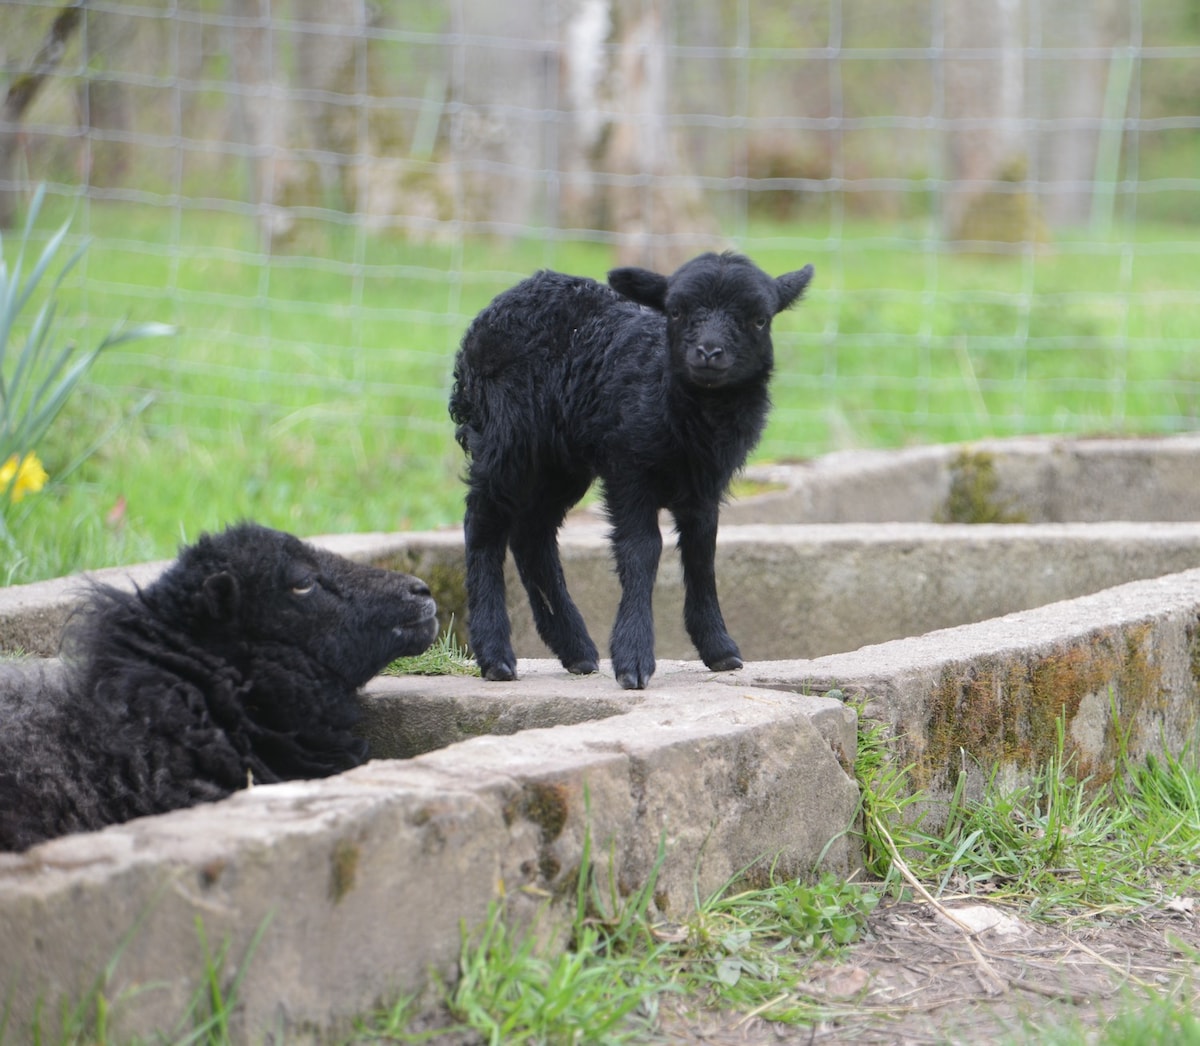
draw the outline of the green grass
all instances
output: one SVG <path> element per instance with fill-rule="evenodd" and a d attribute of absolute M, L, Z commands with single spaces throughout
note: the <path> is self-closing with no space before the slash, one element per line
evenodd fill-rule
<path fill-rule="evenodd" d="M 303 533 L 434 528 L 461 520 L 461 458 L 445 408 L 455 347 L 469 318 L 498 291 L 543 265 L 600 277 L 616 260 L 607 245 L 565 238 L 419 244 L 314 221 L 285 252 L 262 255 L 248 220 L 222 212 L 91 201 L 74 217 L 72 236 L 91 236 L 91 247 L 61 289 L 60 324 L 83 343 L 120 321 L 172 323 L 178 335 L 107 351 L 37 452 L 51 474 L 51 486 L 8 512 L 13 541 L 0 582 L 28 581 L 77 569 L 172 555 L 179 543 L 243 517 Z M 1070 239 L 1013 254 L 951 252 L 917 220 L 886 224 L 811 222 L 783 227 L 751 225 L 737 244 L 772 272 L 814 262 L 818 273 L 805 303 L 776 320 L 775 410 L 756 457 L 770 459 L 811 455 L 845 446 L 886 446 L 1037 432 L 1169 432 L 1193 427 L 1200 412 L 1200 312 L 1190 274 L 1200 254 L 1200 234 L 1194 227 L 1140 225 L 1129 240 Z M 61 199 L 46 201 L 46 231 L 70 217 Z M 95 451 L 69 476 L 66 467 L 92 447 Z"/>
<path fill-rule="evenodd" d="M 383 675 L 419 675 L 438 676 L 453 675 L 480 676 L 480 671 L 475 661 L 454 635 L 452 625 L 423 653 L 397 659 L 385 668 Z"/>
<path fill-rule="evenodd" d="M 792 991 L 812 962 L 860 936 L 876 896 L 861 887 L 828 877 L 815 884 L 783 880 L 764 888 L 735 890 L 733 882 L 706 900 L 684 925 L 669 925 L 652 919 L 650 905 L 658 873 L 667 855 L 663 846 L 647 883 L 623 898 L 585 846 L 568 946 L 560 947 L 555 934 L 537 926 L 514 930 L 502 901 L 494 903 L 482 928 L 464 928 L 457 983 L 442 987 L 443 1018 L 436 1030 L 411 1030 L 419 1014 L 411 997 L 359 1023 L 359 1039 L 414 1043 L 453 1032 L 473 1032 L 489 1044 L 632 1043 L 651 1041 L 661 1000 L 667 995 L 688 997 L 707 1006 L 739 1011 L 771 1011 L 774 1020 L 806 1024 L 821 1016 L 819 1006 Z"/>
<path fill-rule="evenodd" d="M 233 964 L 229 954 L 229 942 L 224 940 L 215 951 L 210 947 L 202 918 L 196 916 L 195 928 L 203 959 L 203 967 L 183 1012 L 169 1029 L 163 1029 L 152 1041 L 173 1046 L 230 1046 L 237 1041 L 231 1031 L 242 983 L 269 924 L 269 919 L 258 926 L 241 960 Z M 63 999 L 51 1018 L 44 1000 L 39 1001 L 30 1036 L 35 1046 L 141 1046 L 141 1040 L 129 1040 L 111 1031 L 114 1016 L 123 1004 L 124 995 L 113 993 L 111 986 L 124 950 L 139 930 L 140 920 L 126 934 L 117 952 L 95 979 L 88 992 L 78 1001 Z M 0 1046 L 17 1041 L 10 1037 L 9 1016 L 11 1002 L 6 1000 L 0 1011 Z M 154 992 L 158 986 L 149 984 L 126 990 Z"/>
<path fill-rule="evenodd" d="M 964 775 L 937 830 L 927 830 L 917 814 L 923 796 L 910 787 L 907 772 L 889 756 L 890 741 L 885 727 L 869 726 L 861 733 L 857 773 L 863 793 L 865 850 L 868 870 L 881 878 L 888 891 L 905 890 L 901 864 L 936 894 L 985 894 L 991 902 L 1020 905 L 1031 917 L 1063 922 L 1088 918 L 1098 912 L 1132 914 L 1158 903 L 1166 896 L 1191 894 L 1200 868 L 1200 773 L 1194 751 L 1149 756 L 1140 764 L 1129 759 L 1121 744 L 1110 779 L 1102 782 L 1077 775 L 1060 718 L 1055 753 L 1022 784 L 1001 779 L 993 768 L 980 798 L 970 799 L 963 794 Z"/>
<path fill-rule="evenodd" d="M 1130 998 L 1127 1008 L 1105 1025 L 1100 1034 L 1090 1033 L 1080 1024 L 1069 1024 L 1060 1028 L 1036 1029 L 1036 1036 L 1027 1041 L 1036 1041 L 1047 1046 L 1151 1046 L 1198 1046 L 1200 1042 L 1200 1018 L 1195 1011 L 1195 1000 L 1172 993 L 1153 999 Z"/>

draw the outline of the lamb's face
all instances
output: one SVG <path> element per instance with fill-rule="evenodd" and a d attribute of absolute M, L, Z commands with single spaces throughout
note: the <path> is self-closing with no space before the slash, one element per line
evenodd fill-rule
<path fill-rule="evenodd" d="M 669 347 L 674 368 L 691 384 L 708 390 L 766 380 L 774 365 L 770 325 L 779 305 L 773 281 L 751 265 L 714 264 L 702 258 L 689 263 L 669 280 L 665 303 Z"/>
<path fill-rule="evenodd" d="M 361 686 L 395 658 L 422 652 L 437 634 L 436 606 L 424 581 L 408 575 L 360 564 L 307 544 L 290 535 L 251 524 L 243 524 L 197 543 L 207 565 L 201 587 L 203 607 L 219 630 L 230 630 L 245 646 L 277 650 L 296 649 L 304 655 L 297 662 L 313 661 L 352 687 Z"/>
<path fill-rule="evenodd" d="M 770 326 L 774 316 L 797 300 L 812 276 L 812 266 L 773 279 L 741 255 L 708 253 L 689 261 L 668 278 L 637 268 L 616 269 L 609 274 L 609 282 L 619 293 L 666 314 L 668 346 L 672 367 L 683 380 L 696 387 L 713 390 L 767 380 L 774 364 Z"/>

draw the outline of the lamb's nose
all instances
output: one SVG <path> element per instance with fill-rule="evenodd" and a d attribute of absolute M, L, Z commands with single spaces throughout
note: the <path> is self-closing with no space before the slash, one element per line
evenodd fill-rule
<path fill-rule="evenodd" d="M 410 584 L 410 593 L 414 596 L 431 596 L 431 591 L 428 585 L 420 579 L 414 577 Z"/>
<path fill-rule="evenodd" d="M 699 345 L 698 352 L 703 362 L 710 362 L 720 357 L 723 353 L 723 347 L 719 345 Z"/>

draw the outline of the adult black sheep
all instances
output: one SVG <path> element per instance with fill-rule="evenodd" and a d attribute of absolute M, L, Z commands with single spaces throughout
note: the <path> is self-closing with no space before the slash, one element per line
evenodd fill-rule
<path fill-rule="evenodd" d="M 641 268 L 619 268 L 609 273 L 608 284 L 543 270 L 497 297 L 471 322 L 457 356 L 449 409 L 468 459 L 465 531 L 469 629 L 472 649 L 486 679 L 511 680 L 517 674 L 505 601 L 503 562 L 510 544 L 540 635 L 571 673 L 596 671 L 598 652 L 565 585 L 557 547 L 557 528 L 597 476 L 602 482 L 622 594 L 610 642 L 615 676 L 624 688 L 645 688 L 655 668 L 651 596 L 662 548 L 657 512 L 666 507 L 674 516 L 685 581 L 684 624 L 702 659 L 713 671 L 741 668 L 740 651 L 726 629 L 717 598 L 714 562 L 719 505 L 732 478 L 760 437 L 769 407 L 768 382 L 774 366 L 770 320 L 798 300 L 813 275 L 811 266 L 773 279 L 741 255 L 707 253 L 686 263 L 669 278 Z"/>
<path fill-rule="evenodd" d="M 64 635 L 64 662 L 13 663 L 0 668 L 0 849 L 17 850 L 49 838 L 221 798 L 249 784 L 331 775 L 365 761 L 367 745 L 352 731 L 359 714 L 356 691 L 394 658 L 424 651 L 436 635 L 435 605 L 426 585 L 417 578 L 352 562 L 280 532 L 246 523 L 197 541 L 149 587 L 131 592 L 94 584 Z"/>

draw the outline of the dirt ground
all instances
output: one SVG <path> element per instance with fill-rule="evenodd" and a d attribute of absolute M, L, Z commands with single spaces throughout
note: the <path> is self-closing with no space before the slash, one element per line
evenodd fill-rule
<path fill-rule="evenodd" d="M 777 1023 L 753 1015 L 688 1011 L 688 999 L 663 1001 L 661 1041 L 706 1044 L 843 1043 L 897 1044 L 1043 1042 L 1054 1027 L 1094 1030 L 1115 1013 L 1136 1011 L 1139 999 L 1176 992 L 1200 1010 L 1200 914 L 1189 899 L 1173 899 L 1133 917 L 1096 915 L 1063 928 L 1019 919 L 1010 910 L 982 905 L 975 901 L 944 902 L 953 922 L 928 903 L 884 902 L 870 915 L 866 937 L 833 960 L 815 964 L 809 982 L 793 994 L 820 1004 L 829 1017 L 813 1028 Z"/>

